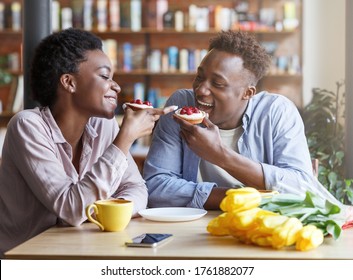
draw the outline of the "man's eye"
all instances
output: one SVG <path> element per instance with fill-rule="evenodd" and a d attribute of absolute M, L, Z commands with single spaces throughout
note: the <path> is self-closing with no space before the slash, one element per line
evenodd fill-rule
<path fill-rule="evenodd" d="M 222 87 L 223 85 L 221 83 L 213 82 L 213 85 L 216 87 Z"/>
<path fill-rule="evenodd" d="M 195 81 L 199 81 L 203 79 L 198 75 L 195 77 Z"/>
<path fill-rule="evenodd" d="M 109 76 L 103 75 L 101 75 L 102 78 L 106 80 L 110 79 Z"/>

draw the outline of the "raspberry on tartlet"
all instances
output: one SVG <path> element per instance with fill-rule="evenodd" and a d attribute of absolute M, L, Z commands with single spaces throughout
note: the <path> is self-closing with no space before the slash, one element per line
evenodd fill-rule
<path fill-rule="evenodd" d="M 203 120 L 206 115 L 206 113 L 205 112 L 200 110 L 196 107 L 190 106 L 184 106 L 176 111 L 175 114 L 177 117 L 185 120 L 192 124 L 200 124 Z"/>
<path fill-rule="evenodd" d="M 127 105 L 128 106 L 133 110 L 135 111 L 149 108 L 153 108 L 153 106 L 151 102 L 149 101 L 143 101 L 140 99 L 135 99 L 137 100 L 132 100 L 123 104 L 123 109 L 125 109 Z"/>

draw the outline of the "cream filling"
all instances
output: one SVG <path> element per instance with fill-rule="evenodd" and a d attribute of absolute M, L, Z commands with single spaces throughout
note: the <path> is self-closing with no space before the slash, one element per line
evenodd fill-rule
<path fill-rule="evenodd" d="M 153 108 L 153 106 L 149 106 L 145 104 L 128 103 L 127 103 L 124 103 L 123 105 L 123 109 L 125 109 L 127 105 L 128 106 L 132 106 L 138 108 L 145 109 L 149 108 Z"/>
<path fill-rule="evenodd" d="M 206 112 L 201 111 L 198 113 L 194 113 L 191 115 L 184 114 L 180 114 L 180 111 L 183 109 L 178 109 L 175 113 L 181 117 L 188 120 L 195 120 L 204 118 L 206 114 L 204 113 Z"/>

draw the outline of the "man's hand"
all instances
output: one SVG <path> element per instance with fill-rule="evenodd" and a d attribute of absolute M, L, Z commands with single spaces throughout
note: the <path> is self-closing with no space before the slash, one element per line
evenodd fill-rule
<path fill-rule="evenodd" d="M 180 135 L 184 139 L 191 150 L 200 157 L 205 160 L 217 165 L 217 164 L 222 158 L 224 147 L 223 147 L 218 127 L 212 123 L 209 119 L 205 117 L 202 123 L 203 123 L 205 127 L 200 126 L 191 124 L 188 122 L 174 116 L 174 120 L 180 125 L 181 130 Z"/>

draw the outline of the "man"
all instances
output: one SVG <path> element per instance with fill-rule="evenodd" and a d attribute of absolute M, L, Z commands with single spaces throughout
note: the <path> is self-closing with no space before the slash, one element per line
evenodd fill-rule
<path fill-rule="evenodd" d="M 144 176 L 149 192 L 149 207 L 181 206 L 210 209 L 218 209 L 227 189 L 246 185 L 260 189 L 277 190 L 281 192 L 304 192 L 300 188 L 301 182 L 310 182 L 313 177 L 311 162 L 302 120 L 295 105 L 283 96 L 266 92 L 255 93 L 257 82 L 266 74 L 271 62 L 270 58 L 263 47 L 248 33 L 235 31 L 222 31 L 210 41 L 209 51 L 198 68 L 193 84 L 193 90 L 182 89 L 175 92 L 167 101 L 167 105 L 195 106 L 207 113 L 209 117 L 204 119 L 202 126 L 192 125 L 170 114 L 161 117 L 155 129 L 150 149 L 144 167 Z"/>

